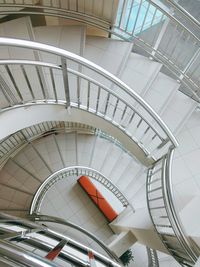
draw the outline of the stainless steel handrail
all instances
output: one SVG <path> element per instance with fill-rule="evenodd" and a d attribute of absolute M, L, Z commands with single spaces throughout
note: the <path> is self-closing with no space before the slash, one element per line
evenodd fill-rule
<path fill-rule="evenodd" d="M 93 234 L 85 229 L 71 222 L 54 216 L 45 215 L 41 214 L 36 214 L 34 213 L 26 217 L 30 220 L 32 220 L 36 222 L 48 222 L 62 225 L 67 226 L 76 230 L 84 234 L 89 237 L 94 241 L 112 258 L 117 262 L 120 262 L 118 257 L 111 251 L 107 245 Z"/>
<path fill-rule="evenodd" d="M 193 266 L 196 261 L 198 257 L 196 254 L 195 250 L 184 232 L 183 227 L 180 222 L 178 215 L 178 213 L 175 209 L 174 204 L 171 181 L 171 166 L 173 155 L 174 149 L 175 148 L 171 147 L 166 155 L 161 158 L 161 160 L 156 163 L 150 168 L 148 172 L 147 187 L 147 201 L 149 213 L 153 224 L 158 234 L 166 247 L 172 256 L 181 264 L 189 266 Z"/>
<path fill-rule="evenodd" d="M 47 260 L 46 259 L 19 247 L 9 242 L 4 240 L 0 240 L 0 254 L 2 257 L 6 257 L 7 259 L 12 261 L 12 262 L 20 264 L 20 266 L 40 267 L 58 267 L 58 264 L 56 264 Z"/>
<path fill-rule="evenodd" d="M 188 65 L 185 65 L 186 71 L 183 69 L 181 64 L 177 65 L 177 60 L 172 58 L 166 53 L 157 48 L 155 49 L 151 42 L 147 42 L 142 38 L 136 34 L 132 34 L 130 35 L 127 29 L 123 30 L 114 22 L 116 15 L 116 4 L 114 0 L 112 3 L 113 11 L 111 16 L 108 20 L 101 15 L 96 16 L 93 7 L 93 10 L 89 12 L 85 9 L 81 11 L 82 7 L 82 1 L 76 1 L 76 6 L 73 10 L 71 7 L 62 8 L 60 2 L 56 4 L 50 0 L 49 4 L 39 5 L 24 2 L 20 4 L 14 0 L 12 4 L 4 2 L 0 4 L 0 6 L 8 8 L 5 10 L 1 10 L 1 14 L 5 15 L 14 14 L 27 14 L 44 15 L 72 19 L 76 21 L 85 22 L 90 25 L 94 26 L 128 41 L 132 41 L 133 38 L 137 40 L 137 44 L 148 53 L 164 64 L 172 74 L 178 78 L 187 89 L 187 94 L 195 100 L 200 102 L 200 95 L 198 92 L 198 81 L 196 81 L 196 77 L 192 77 L 192 75 L 187 75 Z M 195 33 L 191 31 L 187 24 L 182 23 L 176 16 L 154 0 L 147 0 L 148 5 L 154 7 L 162 13 L 162 17 L 165 16 L 172 22 L 182 29 L 181 30 L 188 34 L 190 40 L 192 38 L 199 44 L 199 39 Z M 199 23 L 190 15 L 178 5 L 170 0 L 165 0 L 173 9 L 181 14 L 190 23 L 199 29 Z M 193 58 L 192 62 L 188 62 L 190 67 L 198 57 L 198 53 L 194 52 Z M 127 6 L 128 0 L 122 0 L 123 4 L 123 8 Z M 185 89 L 181 88 L 179 89 L 185 93 Z M 14 6 L 20 10 L 12 9 L 12 8 Z M 105 6 L 102 6 L 101 10 L 105 10 Z M 146 17 L 145 15 L 144 20 L 142 25 L 144 25 Z M 141 0 L 139 5 L 143 4 Z M 119 29 L 121 31 L 116 31 L 115 29 Z M 124 37 L 124 33 L 128 35 Z M 123 16 L 127 15 L 124 12 Z M 120 19 L 120 24 L 123 19 Z M 106 2 L 107 5 L 111 3 Z M 138 13 L 141 12 L 139 8 Z M 7 9 L 11 8 L 11 10 Z"/>
<path fill-rule="evenodd" d="M 31 142 L 39 138 L 44 137 L 51 134 L 57 134 L 70 131 L 79 131 L 93 134 L 94 135 L 106 140 L 114 144 L 126 153 L 132 157 L 136 160 L 133 154 L 132 154 L 126 149 L 123 146 L 118 140 L 106 133 L 99 129 L 94 128 L 94 127 L 79 123 L 68 122 L 64 121 L 48 121 L 25 128 L 7 137 L 0 141 L 0 170 L 4 166 L 11 156 L 12 158 L 18 152 L 26 145 Z"/>
<path fill-rule="evenodd" d="M 165 201 L 167 212 L 173 228 L 177 237 L 181 239 L 178 241 L 180 241 L 185 249 L 190 256 L 191 254 L 193 259 L 195 262 L 198 258 L 194 251 L 194 250 L 191 243 L 184 232 L 184 228 L 180 220 L 174 204 L 174 200 L 172 188 L 172 183 L 171 179 L 172 173 L 171 175 L 172 167 L 172 161 L 174 152 L 174 148 L 171 147 L 167 155 L 166 160 L 166 173 L 164 177 L 163 184 L 163 188 L 165 197 Z"/>
<path fill-rule="evenodd" d="M 41 51 L 46 52 L 60 56 L 73 61 L 77 63 L 94 71 L 110 81 L 111 82 L 121 88 L 131 97 L 139 103 L 155 120 L 167 135 L 168 137 L 175 146 L 178 144 L 175 138 L 169 129 L 166 125 L 158 115 L 152 108 L 149 104 L 144 101 L 141 96 L 140 96 L 128 86 L 118 78 L 112 74 L 101 67 L 90 61 L 84 58 L 72 53 L 62 49 L 48 45 L 34 42 L 30 41 L 15 39 L 8 38 L 4 38 L 0 37 L 0 46 L 5 46 L 18 47 Z"/>
<path fill-rule="evenodd" d="M 117 126 L 136 142 L 137 144 L 145 153 L 150 154 L 166 145 L 166 143 L 171 143 L 175 146 L 177 146 L 177 141 L 169 129 L 151 107 L 138 95 L 125 84 L 113 75 L 103 69 L 95 64 L 89 61 L 71 53 L 61 49 L 46 45 L 23 40 L 4 38 L 0 38 L 0 45 L 4 46 L 7 45 L 13 47 L 27 48 L 56 55 L 60 57 L 62 64 L 61 66 L 44 62 L 37 62 L 24 60 L 2 60 L 0 64 L 6 66 L 6 70 L 10 79 L 14 86 L 20 101 L 17 104 L 14 100 L 14 106 L 11 105 L 9 108 L 19 107 L 26 104 L 53 103 L 62 104 L 66 103 L 67 106 L 84 109 L 107 120 Z M 22 67 L 24 78 L 28 83 L 27 73 L 25 71 L 25 66 L 30 65 L 35 67 L 37 72 L 38 66 L 43 67 L 47 67 L 50 71 L 55 97 L 55 99 L 48 99 L 44 88 L 41 88 L 44 100 L 35 99 L 35 97 L 33 97 L 27 103 L 19 103 L 24 102 L 23 95 L 20 91 L 10 68 L 10 66 L 15 65 Z M 115 86 L 120 89 L 120 94 L 125 95 L 121 97 L 107 86 L 84 74 L 66 67 L 65 60 L 71 60 L 104 78 L 106 82 L 112 83 Z M 58 99 L 55 84 L 55 80 L 53 74 L 54 69 L 59 70 L 64 82 L 64 99 Z M 134 117 L 136 117 L 136 122 L 139 116 L 140 120 L 135 126 L 136 130 L 141 127 L 139 126 L 144 124 L 146 125 L 141 135 L 137 141 L 134 136 L 127 128 L 134 122 Z M 76 78 L 77 86 L 77 99 L 70 100 L 70 89 L 69 74 Z M 87 92 L 88 96 L 85 96 L 87 104 L 85 106 L 81 104 L 80 99 L 81 90 L 85 90 L 82 86 L 83 82 L 87 82 L 88 84 Z M 90 107 L 90 100 L 89 98 L 90 90 L 94 90 L 99 93 L 95 96 L 96 107 Z M 102 95 L 106 93 L 107 95 L 106 100 L 106 105 L 103 112 L 99 110 L 99 102 L 105 101 L 104 97 Z M 159 139 L 159 144 L 154 144 L 154 147 L 150 151 L 144 146 L 149 146 L 150 140 L 152 144 L 155 137 Z M 112 106 L 116 98 L 117 102 L 112 114 L 107 113 L 112 111 L 108 109 L 108 105 Z M 121 118 L 116 118 L 118 121 L 114 120 L 118 110 L 121 112 Z M 144 142 L 140 139 L 148 139 L 148 131 L 151 132 L 151 139 Z M 133 101 L 136 101 L 140 108 L 134 109 Z M 32 95 L 34 96 L 33 88 L 29 88 Z M 2 112 L 8 109 L 3 107 Z M 128 104 L 127 99 L 133 103 Z M 125 117 L 127 121 L 124 126 Z M 40 75 L 37 79 L 41 80 Z"/>
<path fill-rule="evenodd" d="M 109 190 L 113 193 L 122 204 L 125 207 L 129 205 L 129 202 L 121 191 L 107 178 L 99 172 L 91 168 L 82 166 L 70 166 L 72 167 L 67 167 L 60 170 L 54 173 L 47 178 L 40 186 L 34 196 L 31 205 L 30 210 L 30 214 L 39 213 L 41 207 L 42 201 L 45 195 L 51 186 L 55 184 L 56 182 L 69 176 L 76 175 L 87 175 L 91 178 L 95 179 L 96 180 L 102 184 Z"/>
<path fill-rule="evenodd" d="M 45 226 L 37 224 L 36 222 L 32 222 L 26 219 L 13 216 L 2 213 L 0 213 L 0 224 L 3 224 L 2 228 L 6 233 L 10 231 L 5 225 L 9 226 L 13 226 L 18 225 L 16 226 L 21 227 L 24 229 L 28 229 L 28 231 L 25 230 L 25 233 L 21 235 L 23 242 L 29 244 L 33 247 L 47 251 L 55 247 L 52 244 L 49 240 L 43 240 L 43 236 L 51 239 L 57 242 L 62 240 L 66 240 L 67 246 L 72 247 L 72 248 L 81 252 L 86 255 L 88 254 L 88 251 L 92 251 L 97 261 L 101 262 L 106 265 L 104 266 L 120 267 L 119 260 L 116 261 L 107 257 L 87 246 L 86 246 L 79 242 L 69 237 L 51 229 Z M 64 257 L 65 261 L 67 259 L 73 262 L 76 266 L 76 262 L 80 266 L 88 266 L 88 262 L 82 259 L 74 254 L 69 253 L 66 251 L 61 251 L 61 253 Z M 12 239 L 15 239 L 15 232 L 20 240 L 20 236 L 17 231 L 13 230 L 13 236 L 11 235 L 7 242 L 8 242 L 8 246 L 14 246 L 20 250 L 22 249 L 12 244 Z M 37 228 L 37 235 L 32 235 L 31 231 L 35 232 L 33 231 Z M 9 255 L 9 258 L 15 257 L 15 250 L 12 256 L 12 251 Z M 37 256 L 38 255 L 34 254 L 36 262 L 37 264 Z M 27 265 L 25 266 L 41 266 L 39 265 Z M 54 265 L 47 265 L 48 266 L 59 266 L 58 264 Z M 46 265 L 41 265 L 45 267 Z M 45 258 L 44 261 L 45 264 Z M 26 263 L 26 261 L 23 262 Z M 1 249 L 1 244 L 0 247 Z"/>
<path fill-rule="evenodd" d="M 178 3 L 176 1 L 172 0 L 164 0 L 164 2 L 166 1 L 168 3 L 176 10 L 182 14 L 185 18 L 189 20 L 200 29 L 200 22 L 194 17 L 185 9 Z"/>

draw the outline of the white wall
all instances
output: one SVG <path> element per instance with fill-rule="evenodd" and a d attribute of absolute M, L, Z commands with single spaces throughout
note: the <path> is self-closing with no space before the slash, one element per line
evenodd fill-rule
<path fill-rule="evenodd" d="M 187 233 L 190 235 L 200 236 L 200 211 L 199 207 L 200 191 L 200 111 L 195 111 L 190 118 L 183 129 L 177 137 L 178 141 L 180 145 L 175 154 L 175 157 L 173 161 L 172 180 L 174 192 L 175 203 L 180 215 L 183 224 Z"/>

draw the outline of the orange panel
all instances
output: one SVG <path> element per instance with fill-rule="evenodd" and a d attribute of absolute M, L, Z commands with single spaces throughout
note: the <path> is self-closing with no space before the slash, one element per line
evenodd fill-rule
<path fill-rule="evenodd" d="M 81 186 L 86 192 L 92 200 L 98 207 L 104 215 L 108 220 L 110 222 L 114 220 L 118 215 L 107 201 L 90 180 L 87 176 L 81 176 L 78 180 L 78 182 Z"/>

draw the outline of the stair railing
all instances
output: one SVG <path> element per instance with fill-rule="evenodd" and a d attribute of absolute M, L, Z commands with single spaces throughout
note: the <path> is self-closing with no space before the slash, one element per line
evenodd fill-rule
<path fill-rule="evenodd" d="M 146 247 L 147 251 L 148 259 L 148 267 L 159 267 L 159 262 L 156 250 L 152 249 L 153 248 Z"/>
<path fill-rule="evenodd" d="M 19 4 L 17 0 L 13 0 L 12 4 L 5 0 L 0 5 L 0 15 L 24 14 L 29 15 L 42 15 L 75 20 L 96 27 L 127 41 L 132 41 L 146 52 L 152 57 L 164 64 L 167 68 L 182 84 L 180 90 L 192 98 L 196 101 L 200 102 L 199 82 L 200 64 L 199 66 L 200 54 L 200 30 L 199 22 L 194 19 L 190 14 L 173 1 L 165 0 L 159 3 L 153 0 L 122 0 L 96 1 L 84 2 L 80 0 L 74 1 L 64 1 L 60 0 L 54 1 L 41 1 L 36 4 L 25 0 Z"/>
<path fill-rule="evenodd" d="M 107 254 L 110 258 L 116 260 L 114 261 L 119 262 L 119 258 L 115 255 L 115 253 L 110 250 L 107 245 L 98 238 L 95 235 L 83 228 L 78 225 L 64 219 L 52 216 L 40 214 L 36 214 L 34 213 L 28 216 L 27 215 L 28 220 L 34 221 L 37 222 L 47 222 L 62 225 L 69 227 L 85 235 L 90 238 L 98 244 Z"/>
<path fill-rule="evenodd" d="M 118 188 L 117 186 L 113 184 L 110 180 L 99 172 L 91 168 L 82 166 L 70 166 L 72 167 L 67 167 L 60 170 L 54 173 L 47 178 L 40 186 L 35 194 L 33 199 L 32 202 L 30 210 L 30 214 L 39 213 L 41 208 L 42 202 L 46 194 L 51 187 L 58 181 L 74 175 L 79 176 L 85 175 L 97 181 L 101 184 L 105 186 L 118 200 L 125 207 L 129 206 L 129 202 L 124 195 Z"/>
<path fill-rule="evenodd" d="M 43 255 L 54 249 L 56 243 L 60 243 L 61 241 L 65 241 L 65 245 L 57 256 L 58 258 L 67 262 L 71 263 L 76 266 L 89 266 L 87 258 L 88 251 L 92 251 L 95 258 L 97 262 L 100 262 L 103 266 L 118 267 L 121 265 L 114 260 L 107 257 L 85 245 L 71 238 L 66 235 L 61 234 L 45 226 L 37 223 L 34 223 L 26 219 L 8 215 L 6 214 L 0 213 L 0 223 L 2 236 L 1 234 L 0 239 L 0 255 L 4 253 L 10 259 L 23 264 L 26 266 L 33 266 L 37 267 L 42 266 L 46 267 L 51 266 L 61 266 L 52 262 L 41 258 L 37 255 L 37 250 L 43 251 Z M 24 245 L 28 245 L 29 249 L 34 250 L 34 255 L 31 251 L 30 253 L 21 248 L 20 244 Z M 31 265 L 31 261 L 35 259 L 36 264 Z M 18 247 L 12 243 L 18 241 Z M 24 259 L 25 256 L 28 259 Z M 39 265 L 42 263 L 44 265 Z"/>
<path fill-rule="evenodd" d="M 47 121 L 49 122 L 44 122 L 28 127 L 16 132 L 9 136 L 1 140 L 0 141 L 0 169 L 4 168 L 3 167 L 9 159 L 9 158 L 13 157 L 30 142 L 32 142 L 35 140 L 52 134 L 53 135 L 61 133 L 67 133 L 71 131 L 75 131 L 83 133 L 95 135 L 112 143 L 113 143 L 121 149 L 126 153 L 135 158 L 134 155 L 124 148 L 122 144 L 116 139 L 103 131 L 95 128 L 91 126 L 79 123 L 63 121 Z"/>
<path fill-rule="evenodd" d="M 195 249 L 188 238 L 183 229 L 184 229 L 179 220 L 178 213 L 175 208 L 173 198 L 171 179 L 171 166 L 174 149 L 175 148 L 171 147 L 168 153 L 155 163 L 153 165 L 148 171 L 147 186 L 146 193 L 147 191 L 147 202 L 150 216 L 154 226 L 159 236 L 166 247 L 172 256 L 183 266 L 193 266 L 197 260 L 199 256 L 195 254 Z"/>
<path fill-rule="evenodd" d="M 142 98 L 123 82 L 107 71 L 93 63 L 79 56 L 61 49 L 44 44 L 23 40 L 4 38 L 0 38 L 0 46 L 19 49 L 20 57 L 30 57 L 27 51 L 38 50 L 42 57 L 46 57 L 47 61 L 51 61 L 51 63 L 23 59 L 18 59 L 0 60 L 0 66 L 2 73 L 1 77 L 3 81 L 2 91 L 6 104 L 2 104 L 1 108 L 1 112 L 11 109 L 28 105 L 57 104 L 66 106 L 66 108 L 76 109 L 80 109 L 88 113 L 95 115 L 112 124 L 125 134 L 141 148 L 148 157 L 157 159 L 167 151 L 168 147 L 172 145 L 177 146 L 177 142 L 173 135 L 165 124 L 157 114 Z M 48 86 L 44 87 L 38 68 L 42 68 L 43 74 Z M 10 85 L 5 88 L 5 84 Z"/>

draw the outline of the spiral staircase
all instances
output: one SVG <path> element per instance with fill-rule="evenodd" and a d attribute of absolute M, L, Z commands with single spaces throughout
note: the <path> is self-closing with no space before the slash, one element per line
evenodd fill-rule
<path fill-rule="evenodd" d="M 173 266 L 194 266 L 200 254 L 197 244 L 185 233 L 174 204 L 171 180 L 171 171 L 174 152 L 178 146 L 176 137 L 199 104 L 199 22 L 178 4 L 171 0 L 161 1 L 83 1 L 79 0 L 33 1 L 1 0 L 0 5 L 0 57 L 0 105 L 1 109 L 0 154 L 0 235 L 0 258 L 1 266 L 93 266 L 88 259 L 88 251 L 92 251 L 97 266 L 118 266 L 122 264 L 118 258 L 133 244 L 141 244 L 148 266 L 159 266 L 156 250 L 169 254 L 176 260 Z M 78 186 L 77 179 L 82 175 L 88 176 L 113 206 L 120 216 L 109 224 Z M 140 220 L 141 230 L 139 234 L 133 222 L 141 219 L 139 211 L 144 209 L 149 226 L 145 228 Z M 49 261 L 47 255 L 58 246 L 62 247 L 54 261 Z"/>

